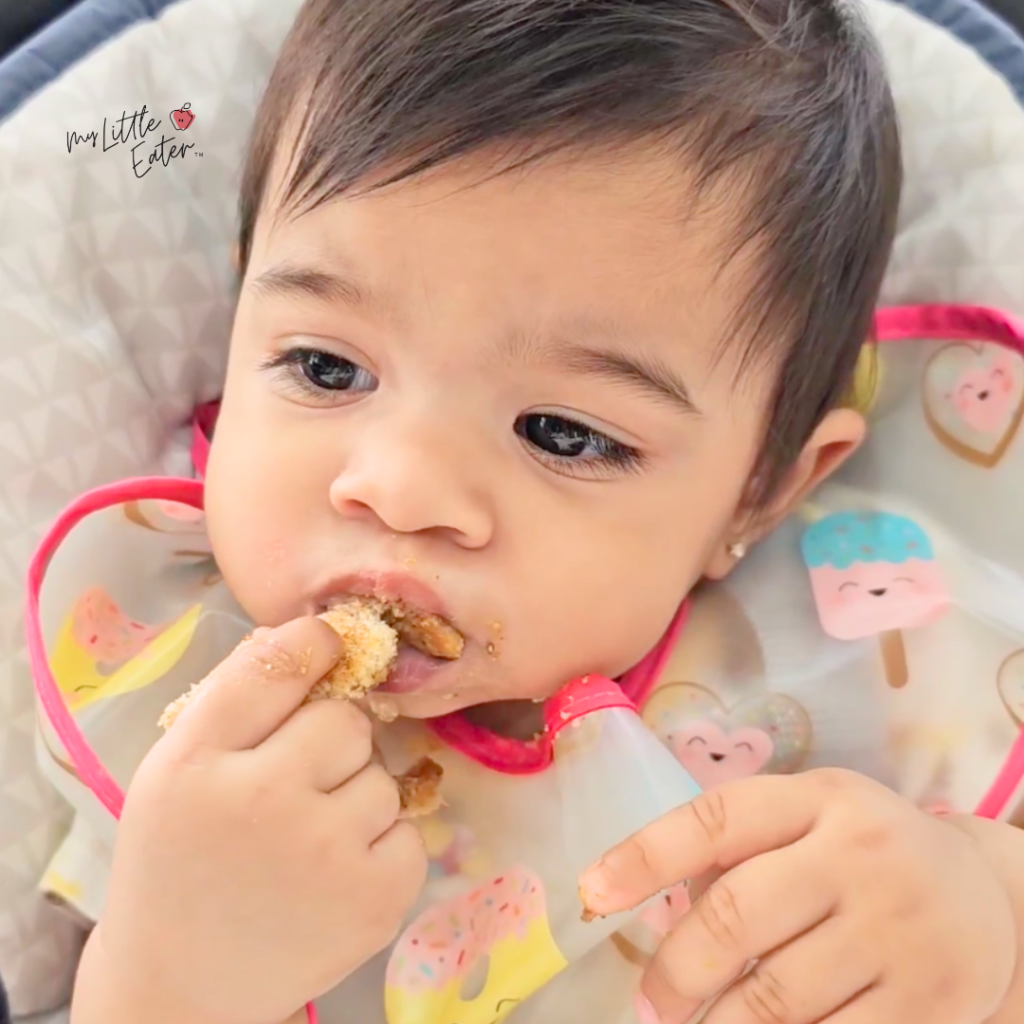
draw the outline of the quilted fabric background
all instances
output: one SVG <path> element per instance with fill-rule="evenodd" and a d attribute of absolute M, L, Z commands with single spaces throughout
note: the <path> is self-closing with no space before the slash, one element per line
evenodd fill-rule
<path fill-rule="evenodd" d="M 35 884 L 68 821 L 36 773 L 33 750 L 34 706 L 22 635 L 22 580 L 28 558 L 42 530 L 73 494 L 120 477 L 166 471 L 188 472 L 175 432 L 196 402 L 215 395 L 223 366 L 233 300 L 229 254 L 234 222 L 235 177 L 244 140 L 275 52 L 298 3 L 194 0 L 169 7 L 158 21 L 138 24 L 77 66 L 5 122 L 0 137 L 0 595 L 0 961 L 15 1015 L 61 1005 L 68 993 L 80 936 L 78 927 L 36 897 Z M 102 131 L 104 115 L 110 120 L 144 106 L 162 122 L 134 155 L 146 159 L 161 134 L 196 143 L 187 156 L 136 177 L 129 145 L 67 145 L 67 132 Z M 197 118 L 184 134 L 172 128 L 168 112 L 188 101 Z"/>
<path fill-rule="evenodd" d="M 217 394 L 233 301 L 229 254 L 233 234 L 236 174 L 255 103 L 299 0 L 182 0 L 106 44 L 20 108 L 0 129 L 0 584 L 0 965 L 17 1015 L 49 1009 L 66 999 L 80 935 L 76 926 L 37 897 L 34 886 L 68 821 L 34 770 L 32 688 L 23 651 L 21 605 L 24 566 L 42 530 L 65 503 L 83 490 L 123 476 L 188 469 L 181 428 L 194 404 Z M 906 133 L 908 186 L 898 247 L 884 297 L 886 302 L 955 301 L 994 304 L 1024 314 L 1024 113 L 1008 86 L 969 48 L 904 8 L 873 0 L 870 9 L 886 46 Z M 86 135 L 114 119 L 143 107 L 162 123 L 142 140 L 133 157 L 145 161 L 162 135 L 195 148 L 138 178 L 131 149 L 139 139 L 107 148 L 69 141 L 69 132 Z M 184 133 L 173 130 L 169 114 L 187 101 L 197 117 Z"/>

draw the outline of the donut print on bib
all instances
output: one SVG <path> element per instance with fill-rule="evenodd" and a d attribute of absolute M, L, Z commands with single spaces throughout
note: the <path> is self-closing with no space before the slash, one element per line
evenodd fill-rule
<path fill-rule="evenodd" d="M 461 896 L 434 905 L 421 914 L 399 938 L 388 963 L 385 987 L 386 1024 L 496 1024 L 506 1018 L 520 1002 L 535 992 L 568 965 L 551 936 L 542 881 L 530 871 L 519 866 Z"/>

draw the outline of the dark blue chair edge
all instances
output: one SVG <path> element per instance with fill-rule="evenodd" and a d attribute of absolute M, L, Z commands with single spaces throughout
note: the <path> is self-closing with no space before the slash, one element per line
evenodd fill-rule
<path fill-rule="evenodd" d="M 971 48 L 1007 81 L 1020 102 L 1024 107 L 1024 39 L 1005 19 L 974 0 L 896 0 L 900 3 L 948 31 Z"/>
<path fill-rule="evenodd" d="M 139 21 L 154 18 L 178 0 L 87 0 L 59 17 L 0 61 L 0 124 L 29 99 L 94 50 Z"/>
<path fill-rule="evenodd" d="M 163 10 L 180 0 L 86 0 L 60 17 L 0 62 L 0 122 L 66 70 L 100 46 L 138 21 L 157 17 Z M 972 48 L 1006 79 L 1024 106 L 1024 41 L 1006 21 L 974 0 L 896 0 L 943 28 Z"/>

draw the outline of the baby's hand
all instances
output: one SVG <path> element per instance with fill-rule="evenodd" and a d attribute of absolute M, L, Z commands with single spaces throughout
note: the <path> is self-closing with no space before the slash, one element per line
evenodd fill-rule
<path fill-rule="evenodd" d="M 587 908 L 605 914 L 628 908 L 682 879 L 723 871 L 666 938 L 644 976 L 642 1017 L 671 1024 L 687 1022 L 704 1002 L 734 982 L 708 1012 L 704 1024 L 979 1024 L 993 1016 L 1006 996 L 1015 970 L 1018 937 L 1008 892 L 974 839 L 953 820 L 931 817 L 876 783 L 850 773 L 827 769 L 793 777 L 759 777 L 722 785 L 660 820 L 615 849 L 581 880 Z M 758 961 L 746 976 L 736 981 L 753 960 Z"/>
<path fill-rule="evenodd" d="M 349 703 L 326 699 L 300 706 L 311 688 L 337 661 L 340 641 L 328 626 L 314 619 L 299 619 L 272 631 L 262 630 L 224 661 L 142 764 L 130 788 L 120 825 L 106 912 L 90 943 L 100 947 L 89 952 L 153 1008 L 174 1007 L 171 1019 L 198 1024 L 272 1024 L 286 1020 L 308 1000 L 328 990 L 390 942 L 423 886 L 427 862 L 415 827 L 397 822 L 399 798 L 395 782 L 372 759 L 371 725 L 363 713 Z"/>

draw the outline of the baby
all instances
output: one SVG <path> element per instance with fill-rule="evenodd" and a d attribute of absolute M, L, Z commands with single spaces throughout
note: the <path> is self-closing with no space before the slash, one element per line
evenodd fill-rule
<path fill-rule="evenodd" d="M 321 1004 L 325 1024 L 381 1024 L 379 961 L 422 894 L 428 862 L 419 830 L 400 818 L 397 785 L 374 757 L 371 719 L 348 701 L 303 701 L 342 656 L 341 641 L 317 616 L 348 597 L 370 598 L 450 622 L 466 642 L 455 660 L 403 645 L 380 695 L 402 719 L 445 719 L 456 771 L 474 769 L 481 793 L 542 784 L 541 702 L 585 672 L 621 679 L 680 628 L 679 607 L 698 582 L 720 580 L 861 444 L 865 421 L 844 403 L 871 320 L 893 238 L 901 175 L 897 126 L 881 60 L 858 11 L 817 0 L 308 0 L 282 50 L 258 114 L 242 182 L 238 301 L 228 371 L 205 482 L 206 521 L 218 569 L 247 616 L 262 629 L 222 663 L 135 774 L 120 823 L 105 912 L 86 948 L 73 1002 L 72 1024 L 284 1024 L 340 984 L 345 997 Z M 589 910 L 609 915 L 694 877 L 711 886 L 644 961 L 633 986 L 574 1018 L 616 1024 L 628 1016 L 681 1024 L 720 991 L 707 1024 L 1009 1024 L 1024 1019 L 1024 838 L 1006 825 L 928 814 L 876 782 L 838 769 L 728 780 L 610 852 L 580 880 Z M 468 976 L 457 976 L 463 1016 L 388 1014 L 392 1024 L 450 1024 L 505 1019 L 518 997 L 481 1009 Z M 514 1019 L 549 1024 L 575 1014 L 544 1009 L 544 977 Z M 567 1007 L 606 975 L 572 967 Z"/>

